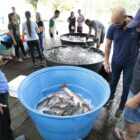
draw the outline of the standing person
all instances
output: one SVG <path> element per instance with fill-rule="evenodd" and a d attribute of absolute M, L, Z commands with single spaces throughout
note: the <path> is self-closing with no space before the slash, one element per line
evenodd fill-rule
<path fill-rule="evenodd" d="M 138 132 L 140 132 L 140 54 L 139 52 L 139 56 L 134 68 L 132 81 L 129 94 L 128 99 L 125 106 L 124 115 L 125 122 L 126 122 L 124 130 L 120 129 L 117 126 L 115 129 L 115 133 L 118 138 L 118 139 L 131 140 L 136 140 Z M 134 20 L 127 25 L 128 28 L 132 28 L 136 27 L 138 32 L 140 32 L 140 8 L 137 12 L 136 17 L 135 15 Z"/>
<path fill-rule="evenodd" d="M 10 128 L 11 122 L 9 110 L 8 104 L 8 100 L 7 98 L 9 89 L 7 80 L 4 74 L 0 71 L 0 140 L 14 140 L 12 133 L 11 126 Z"/>
<path fill-rule="evenodd" d="M 16 11 L 15 7 L 13 7 L 11 8 L 13 13 L 14 13 L 16 17 L 15 24 L 20 25 L 21 22 L 20 17 L 16 12 Z"/>
<path fill-rule="evenodd" d="M 114 23 L 109 26 L 106 38 L 105 53 L 105 63 L 104 67 L 106 71 L 106 72 L 110 72 L 110 69 L 109 58 L 112 42 L 114 42 L 113 47 L 114 47 L 111 65 L 112 71 L 112 80 L 110 85 L 111 91 L 111 95 L 108 102 L 107 102 L 106 106 L 110 106 L 113 101 L 115 94 L 117 85 L 120 78 L 121 73 L 123 70 L 123 89 L 120 103 L 118 108 L 116 111 L 115 116 L 118 117 L 120 116 L 123 110 L 124 109 L 128 94 L 132 78 L 132 75 L 133 69 L 137 59 L 139 50 L 138 45 L 139 47 L 140 34 L 138 31 L 137 33 L 136 27 L 132 28 L 127 28 L 127 21 L 126 23 L 127 17 L 126 12 L 124 8 L 122 7 L 118 7 L 113 11 L 112 16 L 112 22 Z"/>
<path fill-rule="evenodd" d="M 74 16 L 74 12 L 71 12 L 70 16 L 67 21 L 69 22 L 69 27 L 68 25 L 69 31 L 69 33 L 74 33 L 75 31 L 76 17 Z"/>
<path fill-rule="evenodd" d="M 19 25 L 15 24 L 16 18 L 16 17 L 15 13 L 11 13 L 8 15 L 9 21 L 8 27 L 9 31 L 9 34 L 12 39 L 15 50 L 16 57 L 18 62 L 22 62 L 23 61 L 19 54 L 19 49 L 20 47 L 22 54 L 23 52 L 24 57 L 22 58 L 29 58 L 28 54 L 27 56 L 22 42 L 22 41 L 20 37 L 20 32 Z"/>
<path fill-rule="evenodd" d="M 92 20 L 92 21 L 88 19 L 86 19 L 85 24 L 89 27 L 89 31 L 88 36 L 90 36 L 92 31 L 92 28 L 95 32 L 95 39 L 97 40 L 97 44 L 96 47 L 99 48 L 101 43 L 103 43 L 105 35 L 105 29 L 104 25 L 100 22 L 96 20 Z"/>
<path fill-rule="evenodd" d="M 41 21 L 41 16 L 39 12 L 36 12 L 36 22 L 38 26 L 39 32 L 38 34 L 39 38 L 40 46 L 42 53 L 44 49 L 43 44 L 43 35 L 44 31 L 45 27 L 44 29 L 44 24 L 42 20 Z"/>
<path fill-rule="evenodd" d="M 56 29 L 56 20 L 59 16 L 60 15 L 60 11 L 59 10 L 55 10 L 54 15 L 49 21 L 49 34 L 51 38 L 51 47 L 54 47 L 55 45 L 55 34 L 58 34 L 58 31 Z"/>
<path fill-rule="evenodd" d="M 33 64 L 33 67 L 37 67 L 37 65 L 35 61 L 35 57 L 34 54 L 35 48 L 37 49 L 39 56 L 40 62 L 41 60 L 41 64 L 42 68 L 44 66 L 43 59 L 40 47 L 39 46 L 39 39 L 38 34 L 39 32 L 36 22 L 31 21 L 31 13 L 28 11 L 25 12 L 26 22 L 25 21 L 22 25 L 22 31 L 23 35 L 26 35 L 27 39 L 27 43 L 29 47 L 29 49 L 31 56 Z"/>
<path fill-rule="evenodd" d="M 79 16 L 78 14 L 77 21 L 77 32 L 82 33 L 83 31 L 83 23 L 85 20 L 84 15 L 81 14 L 81 10 L 79 8 L 78 12 Z"/>

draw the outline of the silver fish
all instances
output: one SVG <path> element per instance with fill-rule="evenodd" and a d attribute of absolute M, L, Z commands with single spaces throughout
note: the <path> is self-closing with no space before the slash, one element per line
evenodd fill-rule
<path fill-rule="evenodd" d="M 78 95 L 74 93 L 65 85 L 62 86 L 62 90 L 63 90 L 72 98 L 73 98 L 74 101 L 77 106 L 79 103 L 80 106 L 85 105 L 85 108 L 87 108 L 87 110 L 91 110 L 90 109 L 87 103 Z"/>
<path fill-rule="evenodd" d="M 52 97 L 48 97 L 46 98 L 40 102 L 37 106 L 37 110 L 42 110 L 42 108 L 46 107 L 48 104 L 51 98 Z"/>

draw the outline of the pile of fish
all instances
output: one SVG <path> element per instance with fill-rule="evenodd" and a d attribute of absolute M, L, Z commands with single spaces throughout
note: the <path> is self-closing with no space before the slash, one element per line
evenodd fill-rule
<path fill-rule="evenodd" d="M 93 40 L 93 38 L 88 38 L 88 40 L 86 40 L 86 37 L 76 36 L 68 35 L 70 36 L 62 36 L 61 39 L 65 41 L 76 42 L 92 42 Z"/>
<path fill-rule="evenodd" d="M 45 55 L 47 59 L 48 57 L 48 60 L 50 60 L 54 62 L 68 64 L 79 65 L 88 64 L 92 64 L 96 63 L 101 62 L 104 60 L 104 57 L 100 54 L 96 52 L 95 53 L 92 49 L 84 48 L 77 46 L 73 47 L 69 46 L 66 47 L 63 47 L 53 48 L 49 50 L 46 51 L 44 55 Z"/>
<path fill-rule="evenodd" d="M 81 114 L 86 112 L 90 111 L 90 109 L 89 104 L 85 101 L 78 95 L 74 93 L 65 85 L 64 84 L 61 88 L 61 90 L 59 92 L 51 94 L 52 95 L 48 96 L 42 100 L 37 104 L 37 110 L 40 112 L 44 112 L 42 113 L 52 115 L 65 116 L 69 116 Z"/>

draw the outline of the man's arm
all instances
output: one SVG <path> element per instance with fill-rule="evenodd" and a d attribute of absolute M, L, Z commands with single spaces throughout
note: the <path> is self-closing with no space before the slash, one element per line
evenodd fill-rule
<path fill-rule="evenodd" d="M 109 73 L 110 71 L 110 67 L 109 60 L 110 52 L 111 48 L 112 40 L 106 39 L 105 50 L 105 62 L 104 67 L 105 71 Z"/>
<path fill-rule="evenodd" d="M 89 27 L 89 35 L 91 35 L 92 29 L 93 28 Z"/>

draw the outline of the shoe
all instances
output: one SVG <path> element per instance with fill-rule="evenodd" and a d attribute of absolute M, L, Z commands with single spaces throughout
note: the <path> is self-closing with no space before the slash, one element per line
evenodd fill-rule
<path fill-rule="evenodd" d="M 117 117 L 120 117 L 123 111 L 123 109 L 119 108 L 116 110 L 115 117 L 119 118 Z"/>
<path fill-rule="evenodd" d="M 25 59 L 29 59 L 31 57 L 28 55 L 26 55 L 22 58 Z"/>
<path fill-rule="evenodd" d="M 23 62 L 23 59 L 21 58 L 19 58 L 15 61 L 19 62 Z"/>
<path fill-rule="evenodd" d="M 36 68 L 37 66 L 36 62 L 34 65 L 33 63 L 33 67 Z"/>

